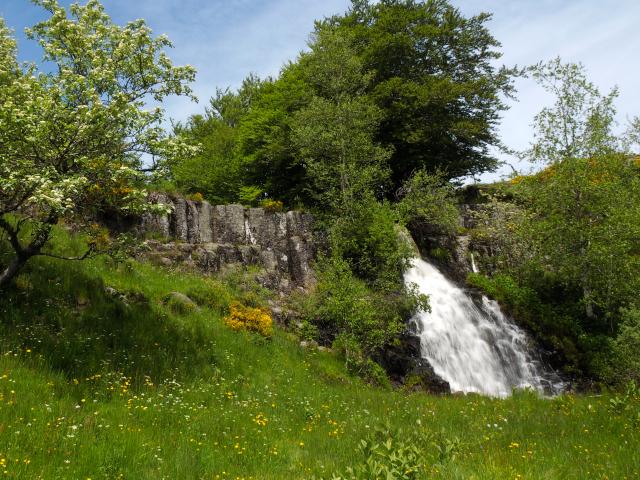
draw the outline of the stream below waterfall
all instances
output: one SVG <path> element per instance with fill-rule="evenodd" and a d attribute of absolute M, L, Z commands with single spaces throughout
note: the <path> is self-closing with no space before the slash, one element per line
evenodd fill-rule
<path fill-rule="evenodd" d="M 428 360 L 437 375 L 449 382 L 452 392 L 474 392 L 496 397 L 508 397 L 514 388 L 530 388 L 542 394 L 551 395 L 559 393 L 564 385 L 559 376 L 542 364 L 525 332 L 503 313 L 497 303 L 484 296 L 476 301 L 466 292 L 444 276 L 435 266 L 416 257 L 404 276 L 405 283 L 417 285 L 419 292 L 429 296 L 430 312 L 420 312 L 413 318 L 420 341 L 422 357 Z"/>

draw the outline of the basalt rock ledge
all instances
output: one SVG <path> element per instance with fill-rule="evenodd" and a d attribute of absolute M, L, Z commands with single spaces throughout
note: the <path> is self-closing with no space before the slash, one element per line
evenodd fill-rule
<path fill-rule="evenodd" d="M 196 201 L 154 192 L 150 197 L 151 203 L 159 203 L 171 207 L 171 213 L 166 215 L 144 214 L 134 229 L 144 238 L 145 256 L 157 263 L 168 265 L 191 265 L 205 272 L 216 272 L 232 266 L 259 266 L 263 272 L 261 278 L 266 286 L 283 291 L 289 291 L 295 288 L 310 288 L 314 282 L 314 275 L 310 264 L 315 255 L 315 249 L 312 232 L 313 219 L 311 215 L 297 211 L 281 212 L 272 211 L 262 208 L 246 208 L 241 205 L 212 205 L 205 201 Z"/>

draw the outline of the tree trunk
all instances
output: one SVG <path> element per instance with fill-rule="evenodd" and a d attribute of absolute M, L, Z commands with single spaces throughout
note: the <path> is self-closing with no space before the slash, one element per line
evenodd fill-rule
<path fill-rule="evenodd" d="M 10 282 L 25 265 L 31 257 L 39 255 L 43 247 L 49 239 L 52 226 L 57 222 L 58 216 L 52 211 L 46 220 L 41 223 L 31 241 L 26 247 L 21 244 L 19 239 L 20 227 L 20 221 L 15 228 L 10 223 L 0 215 L 0 226 L 8 235 L 9 241 L 15 252 L 15 256 L 8 266 L 0 274 L 0 289 Z"/>
<path fill-rule="evenodd" d="M 16 256 L 0 275 L 0 290 L 13 279 L 26 263 L 29 257 Z"/>

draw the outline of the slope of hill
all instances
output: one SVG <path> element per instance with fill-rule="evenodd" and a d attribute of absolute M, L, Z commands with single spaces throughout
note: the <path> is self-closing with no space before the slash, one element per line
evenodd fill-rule
<path fill-rule="evenodd" d="M 375 389 L 350 376 L 334 353 L 303 350 L 292 335 L 278 328 L 271 339 L 228 329 L 222 319 L 231 300 L 260 305 L 270 294 L 252 283 L 248 274 L 236 271 L 216 280 L 130 261 L 117 264 L 101 257 L 77 264 L 42 258 L 35 260 L 3 295 L 0 307 L 0 474 L 7 478 L 44 479 L 237 479 L 384 478 L 537 479 L 636 478 L 640 477 L 640 395 L 636 392 L 615 396 L 564 396 L 545 400 L 523 391 L 504 401 L 472 395 L 436 397 L 420 393 Z M 76 242 L 60 231 L 55 238 L 59 248 L 73 250 Z M 187 294 L 197 305 L 191 304 L 172 292 Z M 384 468 L 397 472 L 387 478 Z"/>

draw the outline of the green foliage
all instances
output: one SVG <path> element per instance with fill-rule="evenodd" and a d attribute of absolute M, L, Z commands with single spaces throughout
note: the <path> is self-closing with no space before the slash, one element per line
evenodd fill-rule
<path fill-rule="evenodd" d="M 39 72 L 34 64 L 19 65 L 16 59 L 16 44 L 4 22 L 0 19 L 0 125 L 0 227 L 8 236 L 15 255 L 0 276 L 0 285 L 5 284 L 32 257 L 40 254 L 48 243 L 52 227 L 62 218 L 73 218 L 77 224 L 86 226 L 93 222 L 97 210 L 114 210 L 127 213 L 140 213 L 148 208 L 140 171 L 143 155 L 148 153 L 155 162 L 192 150 L 183 142 L 166 137 L 161 127 L 165 115 L 161 107 L 148 109 L 147 101 L 159 103 L 169 95 L 192 95 L 188 83 L 194 79 L 195 71 L 191 66 L 175 67 L 164 51 L 172 45 L 165 36 L 153 37 L 143 20 L 136 20 L 122 27 L 114 24 L 97 0 L 91 0 L 84 5 L 72 4 L 68 11 L 55 0 L 35 0 L 51 15 L 26 32 L 29 37 L 39 42 L 43 49 L 47 72 Z M 17 215 L 21 219 L 12 223 L 9 217 Z M 33 234 L 23 235 L 28 228 Z"/>
<path fill-rule="evenodd" d="M 525 204 L 513 200 L 513 191 L 506 187 L 502 187 L 491 193 L 480 192 L 481 203 L 475 205 L 470 214 L 475 226 L 470 232 L 471 240 L 471 248 L 477 252 L 487 252 L 482 256 L 477 256 L 484 271 L 497 271 L 517 276 L 524 266 L 529 265 L 536 251 L 534 246 L 535 240 L 531 237 L 528 225 L 532 213 Z M 522 181 L 522 177 L 517 177 L 513 183 Z"/>
<path fill-rule="evenodd" d="M 441 169 L 450 178 L 479 173 L 493 169 L 496 162 L 488 153 L 488 146 L 498 144 L 496 128 L 500 112 L 506 108 L 500 96 L 512 94 L 511 78 L 519 72 L 505 68 L 496 69 L 495 62 L 501 55 L 498 50 L 499 44 L 485 27 L 491 15 L 484 13 L 467 18 L 447 1 L 418 2 L 411 0 L 395 0 L 382 2 L 358 1 L 346 14 L 332 17 L 318 25 L 316 31 L 331 25 L 342 35 L 353 38 L 357 53 L 367 71 L 373 72 L 373 79 L 367 93 L 384 113 L 377 139 L 381 144 L 393 147 L 394 153 L 389 162 L 393 175 L 393 192 L 402 186 L 415 170 L 426 169 L 431 172 Z"/>
<path fill-rule="evenodd" d="M 341 214 L 353 204 L 370 195 L 379 194 L 385 183 L 388 174 L 386 165 L 390 152 L 377 144 L 374 139 L 381 115 L 380 110 L 362 94 L 371 76 L 363 70 L 360 59 L 355 55 L 349 38 L 339 35 L 333 30 L 325 29 L 316 31 L 310 54 L 300 57 L 300 65 L 306 77 L 307 83 L 313 86 L 316 93 L 307 105 L 296 112 L 292 121 L 292 140 L 305 167 L 316 204 L 320 204 L 323 210 L 333 210 L 334 214 Z"/>
<path fill-rule="evenodd" d="M 558 57 L 546 63 L 540 63 L 529 68 L 529 72 L 539 85 L 554 96 L 555 102 L 553 107 L 545 107 L 534 118 L 534 141 L 532 147 L 526 154 L 528 158 L 550 164 L 556 164 L 572 158 L 592 158 L 613 153 L 619 149 L 620 142 L 612 133 L 616 111 L 614 102 L 619 92 L 615 88 L 607 95 L 602 96 L 596 86 L 587 79 L 583 64 L 565 63 Z"/>
<path fill-rule="evenodd" d="M 238 152 L 246 166 L 246 183 L 260 188 L 271 198 L 279 198 L 289 205 L 294 205 L 308 201 L 306 174 L 304 166 L 296 151 L 291 139 L 291 124 L 295 113 L 309 103 L 313 93 L 305 79 L 300 67 L 296 64 L 287 64 L 277 79 L 265 82 L 246 116 L 238 127 Z"/>
<path fill-rule="evenodd" d="M 259 93 L 263 83 L 256 76 L 248 76 L 237 92 L 218 89 L 215 96 L 210 101 L 204 115 L 193 115 L 185 125 L 177 124 L 174 128 L 174 134 L 182 140 L 199 147 L 198 153 L 176 157 L 169 165 L 172 180 L 181 191 L 190 193 L 202 192 L 207 199 L 214 203 L 232 203 L 239 200 L 246 202 L 242 189 L 247 187 L 246 166 L 242 158 L 238 153 L 239 133 L 238 126 L 249 111 Z M 255 198 L 246 203 L 254 202 Z"/>
<path fill-rule="evenodd" d="M 620 377 L 620 383 L 633 381 L 640 385 L 640 309 L 627 309 L 622 312 L 621 326 L 618 333 L 613 343 L 613 367 Z"/>
<path fill-rule="evenodd" d="M 297 336 L 304 341 L 317 341 L 319 337 L 319 331 L 318 327 L 309 321 L 305 319 L 300 322 L 295 331 Z"/>
<path fill-rule="evenodd" d="M 525 231 L 535 242 L 533 250 L 538 264 L 547 265 L 565 284 L 573 284 L 582 289 L 582 304 L 588 317 L 600 320 L 602 328 L 608 327 L 611 334 L 615 331 L 615 312 L 634 298 L 639 287 L 640 260 L 636 253 L 640 250 L 640 221 L 640 181 L 639 170 L 624 154 L 588 159 L 568 159 L 545 170 L 536 177 L 518 184 L 518 191 L 534 216 L 525 225 Z"/>
<path fill-rule="evenodd" d="M 375 197 L 393 199 L 396 191 L 418 170 L 440 171 L 446 179 L 481 173 L 493 169 L 497 162 L 489 153 L 489 147 L 497 145 L 496 128 L 501 111 L 507 108 L 502 98 L 512 94 L 512 78 L 519 73 L 515 69 L 495 68 L 499 45 L 486 28 L 488 13 L 466 18 L 447 1 L 422 2 L 395 0 L 391 2 L 359 2 L 343 15 L 317 22 L 309 43 L 310 50 L 285 66 L 277 78 L 250 82 L 247 93 L 244 85 L 237 94 L 219 92 L 216 101 L 224 100 L 225 109 L 217 109 L 213 118 L 208 109 L 206 119 L 192 118 L 185 135 L 203 144 L 204 152 L 195 159 L 185 159 L 173 169 L 176 180 L 186 188 L 216 194 L 196 184 L 204 182 L 220 184 L 219 192 L 236 191 L 238 185 L 253 185 L 262 189 L 269 198 L 279 198 L 289 205 L 312 205 L 324 210 L 335 207 L 337 191 L 344 202 L 361 191 L 372 189 Z M 197 165 L 207 165 L 199 181 Z"/>
<path fill-rule="evenodd" d="M 533 77 L 556 97 L 555 107 L 543 109 L 536 119 L 535 143 L 528 155 L 532 160 L 542 160 L 551 165 L 534 177 L 518 183 L 516 187 L 522 201 L 534 213 L 534 218 L 525 224 L 530 236 L 536 240 L 537 262 L 548 265 L 564 282 L 578 285 L 583 291 L 582 302 L 588 319 L 598 319 L 609 328 L 609 333 L 615 333 L 615 312 L 634 298 L 639 285 L 640 261 L 636 253 L 640 250 L 640 170 L 628 153 L 621 150 L 621 144 L 611 131 L 616 110 L 613 102 L 616 96 L 615 90 L 607 96 L 601 96 L 596 87 L 587 80 L 582 65 L 564 64 L 558 58 L 551 62 L 533 67 Z"/>
<path fill-rule="evenodd" d="M 253 185 L 249 185 L 240 187 L 238 194 L 238 198 L 243 205 L 252 206 L 256 206 L 259 202 L 264 193 L 261 188 Z"/>
<path fill-rule="evenodd" d="M 220 314 L 226 312 L 228 307 L 237 296 L 231 294 L 228 284 L 216 281 L 201 281 L 190 288 L 184 293 L 199 306 L 208 308 Z"/>
<path fill-rule="evenodd" d="M 624 392 L 611 398 L 609 401 L 609 409 L 611 413 L 618 415 L 622 415 L 631 413 L 632 417 L 635 413 L 634 421 L 640 419 L 640 389 L 633 379 L 627 383 Z"/>
<path fill-rule="evenodd" d="M 405 329 L 406 320 L 419 308 L 426 308 L 427 299 L 410 289 L 405 288 L 401 281 L 385 285 L 385 288 L 371 286 L 365 280 L 358 278 L 352 270 L 348 261 L 334 253 L 332 257 L 322 257 L 317 264 L 318 284 L 313 294 L 297 304 L 305 317 L 317 327 L 320 338 L 332 340 L 334 349 L 342 355 L 349 370 L 377 385 L 389 387 L 389 382 L 383 369 L 370 358 L 391 342 Z"/>
<path fill-rule="evenodd" d="M 452 185 L 446 182 L 441 173 L 430 174 L 425 170 L 416 171 L 404 184 L 399 192 L 401 199 L 397 205 L 398 212 L 404 223 L 409 224 L 419 229 L 424 226 L 441 231 L 446 234 L 452 234 L 456 233 L 459 221 L 459 212 L 454 198 Z"/>
<path fill-rule="evenodd" d="M 428 478 L 430 474 L 445 466 L 449 462 L 454 461 L 461 450 L 461 442 L 458 437 L 448 438 L 444 430 L 437 434 L 427 431 L 418 423 L 412 430 L 404 431 L 400 428 L 392 428 L 388 426 L 376 428 L 374 433 L 360 441 L 358 452 L 363 459 L 353 466 L 348 467 L 345 474 L 334 474 L 331 480 L 416 480 Z"/>
<path fill-rule="evenodd" d="M 616 382 L 629 375 L 629 359 L 613 354 L 615 348 L 624 349 L 615 339 L 618 334 L 623 311 L 635 303 L 640 282 L 640 166 L 612 131 L 616 92 L 603 97 L 594 85 L 588 81 L 582 65 L 566 64 L 557 59 L 547 63 L 530 68 L 535 80 L 555 96 L 555 106 L 543 109 L 536 118 L 534 144 L 525 155 L 530 160 L 549 164 L 542 171 L 528 177 L 518 176 L 494 189 L 495 193 L 475 209 L 476 227 L 471 231 L 472 247 L 484 253 L 481 257 L 483 269 L 494 276 L 488 281 L 472 275 L 471 281 L 510 307 L 516 317 L 528 326 L 545 346 L 567 359 L 569 370 L 608 383 Z M 625 330 L 625 340 L 633 344 L 632 328 Z"/>
<path fill-rule="evenodd" d="M 314 322 L 325 329 L 329 329 L 356 340 L 360 348 L 366 354 L 371 353 L 382 346 L 404 328 L 403 319 L 399 312 L 388 316 L 392 308 L 383 304 L 384 297 L 367 287 L 366 283 L 354 276 L 347 262 L 338 257 L 331 257 L 321 260 L 318 264 L 318 283 L 316 291 L 316 303 L 312 312 Z M 351 355 L 346 348 L 347 358 Z M 357 351 L 354 356 L 360 356 Z"/>
<path fill-rule="evenodd" d="M 364 280 L 370 285 L 383 290 L 395 290 L 402 281 L 402 275 L 414 253 L 398 236 L 396 218 L 396 214 L 390 204 L 377 202 L 372 199 L 365 201 L 351 204 L 349 210 L 342 215 L 335 218 L 329 228 L 330 243 L 333 254 L 345 260 L 355 275 Z"/>
<path fill-rule="evenodd" d="M 408 442 L 402 438 L 402 432 L 378 431 L 377 435 L 361 441 L 358 453 L 366 459 L 360 463 L 348 468 L 346 475 L 333 477 L 333 479 L 368 480 L 384 480 L 388 479 L 409 480 L 424 478 L 427 472 L 424 455 L 419 446 Z"/>
<path fill-rule="evenodd" d="M 221 278 L 205 278 L 130 261 L 117 264 L 105 257 L 72 263 L 41 257 L 28 264 L 20 277 L 3 292 L 0 313 L 0 464 L 11 478 L 243 478 L 327 478 L 331 473 L 366 468 L 367 458 L 360 448 L 363 439 L 379 453 L 371 458 L 383 467 L 427 465 L 422 478 L 513 478 L 517 472 L 525 478 L 637 478 L 640 474 L 640 437 L 634 409 L 612 414 L 609 401 L 621 395 L 572 396 L 562 402 L 520 394 L 508 399 L 492 399 L 475 395 L 441 397 L 371 388 L 345 371 L 344 364 L 333 353 L 303 349 L 278 327 L 269 343 L 253 335 L 239 335 L 224 326 L 215 298 L 212 309 L 193 292 L 218 291 L 215 297 L 239 298 L 240 291 L 260 291 L 243 275 Z M 169 291 L 183 292 L 199 303 L 201 310 L 175 316 L 161 301 Z M 53 243 L 67 256 L 82 251 L 83 241 L 70 239 L 63 229 L 54 229 Z M 372 435 L 375 426 L 387 422 L 394 427 Z M 579 462 L 567 461 L 567 452 L 580 451 Z M 414 446 L 420 451 L 417 461 L 410 460 Z M 382 444 L 392 439 L 391 452 Z"/>
<path fill-rule="evenodd" d="M 279 200 L 269 199 L 263 199 L 260 203 L 260 207 L 264 208 L 266 211 L 275 212 L 282 212 L 284 208 L 284 206 L 283 202 Z"/>

